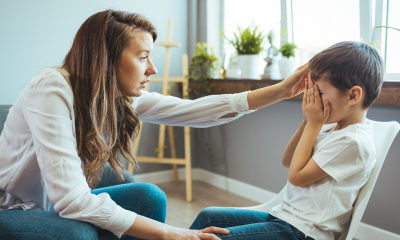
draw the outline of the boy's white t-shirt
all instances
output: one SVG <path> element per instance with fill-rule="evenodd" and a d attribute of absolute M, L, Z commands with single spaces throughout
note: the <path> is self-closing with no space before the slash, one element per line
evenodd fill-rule
<path fill-rule="evenodd" d="M 282 203 L 272 209 L 269 213 L 274 216 L 287 222 L 300 230 L 306 235 L 318 240 L 323 240 L 338 239 L 341 233 L 345 231 L 350 223 L 353 209 L 353 205 L 361 188 L 366 183 L 375 164 L 375 149 L 373 135 L 373 124 L 368 119 L 366 123 L 359 123 L 351 125 L 343 129 L 330 132 L 326 132 L 336 126 L 336 123 L 324 125 L 319 134 L 314 144 L 312 157 L 319 167 L 326 172 L 328 176 L 307 186 L 297 187 L 288 182 L 286 191 Z"/>

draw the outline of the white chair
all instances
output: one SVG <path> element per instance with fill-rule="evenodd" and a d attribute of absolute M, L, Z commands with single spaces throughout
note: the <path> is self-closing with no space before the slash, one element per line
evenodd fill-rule
<path fill-rule="evenodd" d="M 370 177 L 366 184 L 362 187 L 356 200 L 354 205 L 351 223 L 349 228 L 345 232 L 341 234 L 339 240 L 352 240 L 355 234 L 369 200 L 377 179 L 382 166 L 390 147 L 400 128 L 400 124 L 397 122 L 381 122 L 373 121 L 373 131 L 375 144 L 376 154 L 376 164 L 374 168 L 371 173 Z M 283 197 L 286 190 L 286 185 L 273 199 L 266 203 L 257 206 L 242 208 L 239 209 L 257 210 L 256 211 L 268 212 L 275 206 L 279 204 L 283 201 Z"/>

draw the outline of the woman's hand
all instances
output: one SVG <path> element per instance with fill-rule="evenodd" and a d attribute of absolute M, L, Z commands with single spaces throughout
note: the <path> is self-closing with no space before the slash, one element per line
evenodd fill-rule
<path fill-rule="evenodd" d="M 305 90 L 305 81 L 308 76 L 308 63 L 306 63 L 299 67 L 288 77 L 280 83 L 278 84 L 281 86 L 282 90 L 287 98 L 291 98 L 298 95 L 299 94 Z"/>
<path fill-rule="evenodd" d="M 155 239 L 178 240 L 221 240 L 217 237 L 212 233 L 223 234 L 229 234 L 229 230 L 224 229 L 216 227 L 210 227 L 200 230 L 192 230 L 179 228 L 168 225 L 154 220 L 140 215 L 137 215 L 136 219 L 133 224 L 125 233 L 127 235 L 132 236 L 143 239 L 148 239 L 150 240 Z"/>
<path fill-rule="evenodd" d="M 277 84 L 267 87 L 255 90 L 248 93 L 247 98 L 248 102 L 249 110 L 256 110 L 280 101 L 286 99 L 291 98 L 299 94 L 304 91 L 305 87 L 305 80 L 308 75 L 308 66 L 309 65 L 305 64 L 296 69 L 296 70 L 293 74 L 281 82 Z"/>
<path fill-rule="evenodd" d="M 223 229 L 224 228 L 213 227 L 209 227 L 201 230 L 196 230 L 180 229 L 180 230 L 176 232 L 175 237 L 174 235 L 173 240 L 220 240 L 220 238 L 219 238 L 212 233 L 223 234 L 229 234 L 229 230 Z"/>
<path fill-rule="evenodd" d="M 303 99 L 302 107 L 303 113 L 307 122 L 307 124 L 311 124 L 319 127 L 323 125 L 329 118 L 330 110 L 329 102 L 327 101 L 324 102 L 324 107 L 323 107 L 318 86 L 311 81 L 310 80 L 308 87 L 305 91 Z"/>

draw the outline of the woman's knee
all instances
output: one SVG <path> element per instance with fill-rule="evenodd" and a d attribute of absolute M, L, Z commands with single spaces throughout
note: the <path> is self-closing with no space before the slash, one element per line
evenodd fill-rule
<path fill-rule="evenodd" d="M 205 228 L 211 226 L 211 224 L 215 219 L 215 218 L 219 216 L 220 212 L 223 211 L 224 208 L 218 207 L 208 207 L 204 209 L 198 214 L 198 215 L 190 228 L 193 229 L 200 229 Z"/>
<path fill-rule="evenodd" d="M 227 208 L 219 207 L 208 207 L 204 209 L 198 214 L 198 216 L 199 218 L 204 219 L 211 219 L 215 217 L 215 216 L 219 216 Z"/>

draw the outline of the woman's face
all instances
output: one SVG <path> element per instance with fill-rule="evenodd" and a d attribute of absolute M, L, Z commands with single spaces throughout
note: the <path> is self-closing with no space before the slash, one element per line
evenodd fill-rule
<path fill-rule="evenodd" d="M 150 76 L 157 73 L 157 70 L 150 59 L 150 55 L 153 49 L 153 39 L 150 33 L 143 31 L 136 31 L 133 38 L 131 42 L 122 52 L 121 57 L 118 61 L 116 65 L 116 72 L 118 85 L 122 95 L 129 97 L 136 97 L 141 96 L 141 90 L 146 87 L 146 83 L 150 81 Z"/>

